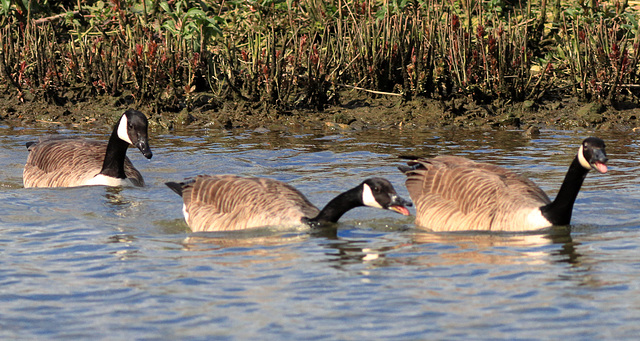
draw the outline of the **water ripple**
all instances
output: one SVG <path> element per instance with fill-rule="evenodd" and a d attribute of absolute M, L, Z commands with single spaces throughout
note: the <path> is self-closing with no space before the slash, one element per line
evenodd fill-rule
<path fill-rule="evenodd" d="M 594 133 L 586 131 L 544 131 L 534 140 L 516 131 L 479 132 L 398 130 L 332 133 L 189 130 L 153 136 L 154 158 L 149 162 L 132 148 L 128 154 L 144 175 L 150 187 L 142 189 L 22 189 L 21 174 L 26 155 L 25 143 L 45 134 L 83 135 L 92 138 L 105 138 L 109 132 L 84 132 L 77 129 L 45 128 L 16 129 L 0 125 L 0 142 L 5 154 L 0 163 L 0 339 L 312 339 L 629 339 L 638 336 L 640 280 L 640 208 L 638 140 L 632 132 L 597 133 L 606 140 L 611 164 L 609 175 L 589 174 L 576 203 L 571 233 L 521 234 L 433 233 L 413 229 L 412 218 L 382 211 L 360 208 L 348 213 L 335 231 L 278 231 L 267 229 L 237 233 L 190 233 L 181 216 L 181 201 L 162 184 L 203 173 L 226 173 L 272 177 L 292 183 L 320 207 L 338 193 L 373 175 L 388 177 L 402 195 L 407 196 L 398 156 L 451 154 L 499 164 L 529 176 L 553 197 L 582 138 Z"/>

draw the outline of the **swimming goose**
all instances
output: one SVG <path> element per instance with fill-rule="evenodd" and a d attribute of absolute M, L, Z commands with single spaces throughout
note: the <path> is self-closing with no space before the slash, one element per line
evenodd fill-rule
<path fill-rule="evenodd" d="M 194 232 L 205 231 L 219 231 L 240 230 L 265 226 L 293 226 L 302 224 L 335 223 L 345 213 L 354 207 L 367 206 L 396 211 L 404 215 L 410 215 L 406 206 L 412 206 L 410 202 L 398 196 L 390 182 L 382 178 L 369 178 L 358 186 L 339 195 L 328 203 L 322 211 L 317 208 L 299 191 L 286 183 L 273 179 L 253 177 L 243 177 L 232 175 L 199 175 L 194 179 L 180 183 L 169 182 L 165 184 L 183 198 L 183 211 L 186 222 Z"/>
<path fill-rule="evenodd" d="M 607 173 L 605 145 L 601 138 L 589 137 L 583 141 L 576 156 L 570 166 L 555 200 L 551 202 L 547 195 L 529 179 L 501 167 L 485 163 L 475 162 L 462 157 L 450 156 L 441 156 L 430 159 L 418 159 L 398 168 L 407 176 L 406 186 L 412 199 L 416 206 L 416 217 L 415 222 L 418 227 L 439 231 L 481 230 L 488 231 L 525 231 L 542 229 L 555 225 L 566 225 L 570 223 L 574 203 L 583 182 L 588 172 L 593 168 L 600 173 Z"/>
<path fill-rule="evenodd" d="M 29 153 L 23 173 L 24 187 L 71 187 L 89 185 L 124 186 L 144 186 L 144 179 L 125 154 L 130 144 L 138 148 L 148 160 L 153 156 L 148 143 L 148 121 L 144 114 L 135 110 L 126 110 L 118 121 L 114 128 L 108 143 L 77 138 L 55 138 L 26 143 Z"/>

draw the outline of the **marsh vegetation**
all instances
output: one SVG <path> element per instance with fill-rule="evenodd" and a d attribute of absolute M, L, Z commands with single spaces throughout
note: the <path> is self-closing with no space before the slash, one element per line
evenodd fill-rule
<path fill-rule="evenodd" d="M 59 107 L 104 98 L 114 105 L 131 105 L 150 113 L 215 112 L 241 107 L 241 112 L 267 113 L 276 118 L 298 110 L 322 110 L 337 105 L 357 106 L 358 101 L 383 98 L 399 104 L 426 100 L 442 103 L 440 119 L 468 121 L 466 115 L 477 106 L 515 105 L 531 109 L 570 97 L 580 102 L 596 102 L 611 108 L 635 107 L 638 101 L 638 9 L 627 1 L 595 2 L 538 1 L 522 2 L 504 0 L 443 2 L 432 0 L 398 1 L 314 1 L 197 1 L 183 0 L 148 2 L 119 0 L 78 2 L 17 0 L 0 2 L 0 33 L 0 76 L 2 92 L 16 111 L 14 103 L 41 101 Z M 488 108 L 479 115 L 484 119 L 504 114 Z M 600 117 L 589 117 L 584 123 L 603 123 Z M 401 118 L 408 121 L 421 114 L 414 112 Z"/>

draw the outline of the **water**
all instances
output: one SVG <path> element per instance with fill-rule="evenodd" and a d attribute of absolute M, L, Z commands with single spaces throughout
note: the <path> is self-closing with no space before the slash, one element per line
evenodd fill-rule
<path fill-rule="evenodd" d="M 350 340 L 369 339 L 607 339 L 636 338 L 640 331 L 640 184 L 638 178 L 638 140 L 633 133 L 597 133 L 606 141 L 610 164 L 609 174 L 589 174 L 577 201 L 570 235 L 555 232 L 540 234 L 430 233 L 413 229 L 412 218 L 381 210 L 358 208 L 344 216 L 336 233 L 261 230 L 237 233 L 190 233 L 181 216 L 181 199 L 162 184 L 202 173 L 224 173 L 267 176 L 292 183 L 320 207 L 342 190 L 370 176 L 388 177 L 400 194 L 408 198 L 396 156 L 403 154 L 423 155 L 456 154 L 500 164 L 531 177 L 553 197 L 581 139 L 594 133 L 586 131 L 544 131 L 532 140 L 515 131 L 484 132 L 395 130 L 357 133 L 306 131 L 256 133 L 249 131 L 183 130 L 170 134 L 152 134 L 153 160 L 147 161 L 134 149 L 128 150 L 131 159 L 144 176 L 149 188 L 118 189 L 98 187 L 59 189 L 22 189 L 21 174 L 27 154 L 24 144 L 46 134 L 64 133 L 106 140 L 107 126 L 88 131 L 55 126 L 23 129 L 0 124 L 0 339 L 194 339 L 290 339 Z"/>

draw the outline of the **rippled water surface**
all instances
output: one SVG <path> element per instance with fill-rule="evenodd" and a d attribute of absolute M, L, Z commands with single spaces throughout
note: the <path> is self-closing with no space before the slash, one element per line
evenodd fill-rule
<path fill-rule="evenodd" d="M 150 185 L 142 189 L 119 189 L 99 187 L 58 189 L 23 189 L 21 175 L 27 152 L 24 143 L 45 135 L 66 134 L 106 140 L 109 127 L 97 127 L 89 132 L 68 128 L 15 128 L 0 124 L 0 339 L 324 339 L 331 340 L 392 339 L 611 339 L 636 338 L 640 333 L 640 184 L 638 180 L 638 139 L 634 133 L 597 133 L 586 131 L 544 131 L 533 139 L 515 131 L 482 132 L 389 130 L 357 132 L 303 131 L 267 132 L 182 129 L 172 134 L 152 134 L 153 159 L 148 161 L 134 148 L 127 153 Z M 431 233 L 413 229 L 412 218 L 386 211 L 359 208 L 344 215 L 337 232 L 277 231 L 264 229 L 237 233 L 190 233 L 181 216 L 181 199 L 162 184 L 203 173 L 226 173 L 272 177 L 293 184 L 319 206 L 369 176 L 382 176 L 391 180 L 400 194 L 408 198 L 397 156 L 455 154 L 499 164 L 528 175 L 553 197 L 581 140 L 594 133 L 605 139 L 610 160 L 609 174 L 589 174 L 576 203 L 570 235 L 553 232 L 537 234 Z"/>

